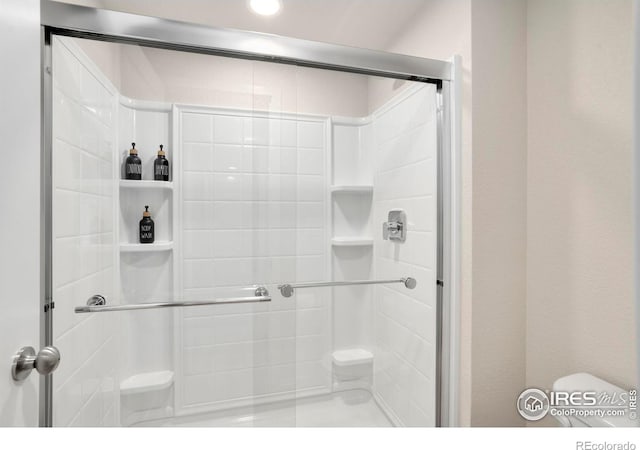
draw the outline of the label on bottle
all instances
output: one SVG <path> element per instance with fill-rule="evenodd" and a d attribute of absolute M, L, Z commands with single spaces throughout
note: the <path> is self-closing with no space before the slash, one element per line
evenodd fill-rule
<path fill-rule="evenodd" d="M 146 225 L 140 225 L 140 239 L 143 240 L 152 240 L 153 238 L 153 227 L 150 223 Z"/>
<path fill-rule="evenodd" d="M 126 170 L 127 174 L 136 174 L 141 175 L 142 173 L 142 168 L 141 164 L 126 164 Z"/>
<path fill-rule="evenodd" d="M 155 168 L 155 175 L 158 176 L 168 177 L 169 175 L 169 166 L 165 165 L 156 165 Z"/>

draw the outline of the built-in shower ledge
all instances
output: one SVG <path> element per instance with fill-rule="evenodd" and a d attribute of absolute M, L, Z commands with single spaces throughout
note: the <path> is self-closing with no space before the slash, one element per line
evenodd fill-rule
<path fill-rule="evenodd" d="M 174 245 L 172 241 L 161 241 L 150 244 L 128 243 L 120 243 L 120 251 L 124 253 L 131 253 L 154 252 L 159 252 L 172 250 Z"/>
<path fill-rule="evenodd" d="M 373 238 L 348 237 L 334 237 L 331 242 L 332 242 L 332 246 L 339 247 L 365 247 L 373 245 Z"/>
<path fill-rule="evenodd" d="M 137 374 L 123 380 L 120 384 L 120 389 L 121 395 L 141 394 L 142 393 L 161 390 L 169 388 L 172 384 L 174 380 L 174 375 L 173 371 L 158 371 L 156 372 L 149 372 Z"/>
<path fill-rule="evenodd" d="M 118 181 L 121 188 L 139 189 L 156 189 L 173 190 L 173 183 L 169 181 L 142 180 L 122 180 Z"/>
<path fill-rule="evenodd" d="M 369 194 L 373 192 L 373 185 L 334 185 L 330 188 L 332 193 L 340 193 L 361 194 Z"/>

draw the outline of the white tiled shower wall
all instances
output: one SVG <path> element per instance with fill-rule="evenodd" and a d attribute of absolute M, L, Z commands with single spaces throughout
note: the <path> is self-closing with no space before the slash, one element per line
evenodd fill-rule
<path fill-rule="evenodd" d="M 248 286 L 267 285 L 274 302 L 256 305 L 228 305 L 177 311 L 175 326 L 166 327 L 150 315 L 131 317 L 140 339 L 128 338 L 148 349 L 159 342 L 142 343 L 145 335 L 163 334 L 155 357 L 138 367 L 130 366 L 124 373 L 166 369 L 176 370 L 176 403 L 178 414 L 225 407 L 330 390 L 330 356 L 333 344 L 368 344 L 332 335 L 330 289 L 301 289 L 289 300 L 277 293 L 276 283 L 330 280 L 328 208 L 329 177 L 326 162 L 330 142 L 327 138 L 328 118 L 283 114 L 267 116 L 224 109 L 179 107 L 177 150 L 169 148 L 179 200 L 173 212 L 178 218 L 178 227 L 171 234 L 176 243 L 166 267 L 176 264 L 178 285 L 161 288 L 160 296 L 196 299 L 254 294 Z M 88 296 L 97 292 L 116 299 L 114 271 L 114 227 L 114 183 L 119 177 L 114 159 L 129 142 L 114 147 L 119 94 L 64 46 L 55 53 L 54 129 L 55 235 L 56 286 L 55 339 L 65 359 L 55 377 L 56 425 L 116 425 L 118 420 L 115 335 L 115 314 L 73 315 L 73 306 L 84 304 Z M 404 99 L 375 113 L 366 127 L 373 130 L 374 140 L 364 139 L 375 152 L 373 215 L 375 278 L 416 277 L 419 285 L 413 292 L 396 285 L 374 287 L 374 395 L 399 425 L 434 425 L 435 349 L 436 129 L 434 87 L 425 86 L 405 92 Z M 381 240 L 379 228 L 389 210 L 399 208 L 406 210 L 410 222 L 407 242 L 401 245 Z M 155 127 L 143 127 L 152 148 L 169 138 L 170 112 L 157 114 Z M 136 119 L 122 125 L 121 138 L 146 139 L 126 129 Z M 175 365 L 169 350 L 175 328 L 178 332 Z M 362 308 L 354 308 L 352 317 L 362 317 Z M 126 108 L 120 107 L 121 117 L 126 117 Z M 150 325 L 148 334 L 141 321 Z"/>
<path fill-rule="evenodd" d="M 201 108 L 181 111 L 181 198 L 182 248 L 181 267 L 184 298 L 198 300 L 214 297 L 254 295 L 249 286 L 266 285 L 272 294 L 273 302 L 257 305 L 229 305 L 185 311 L 182 325 L 183 377 L 178 377 L 182 408 L 201 409 L 253 401 L 260 397 L 289 396 L 329 390 L 331 367 L 327 364 L 330 342 L 330 290 L 297 290 L 295 298 L 282 298 L 276 284 L 325 280 L 328 274 L 326 198 L 328 187 L 326 170 L 327 120 L 297 116 L 265 116 Z"/>
<path fill-rule="evenodd" d="M 117 92 L 104 77 L 97 76 L 98 72 L 88 59 L 79 57 L 79 52 L 70 50 L 64 42 L 56 38 L 53 44 L 53 176 L 54 248 L 53 252 L 54 318 L 54 341 L 61 353 L 61 363 L 54 376 L 54 426 L 118 426 L 117 350 L 114 327 L 115 317 L 108 314 L 75 314 L 72 308 L 85 304 L 88 297 L 99 293 L 113 300 L 115 283 L 114 272 L 114 159 L 115 151 Z"/>
<path fill-rule="evenodd" d="M 437 131 L 435 85 L 425 85 L 411 91 L 399 102 L 376 113 L 373 118 L 376 167 L 374 182 L 374 224 L 378 226 L 387 220 L 388 211 L 402 208 L 407 214 L 408 228 L 406 242 L 402 243 L 382 239 L 381 232 L 374 232 L 374 269 L 377 278 L 399 278 L 410 276 L 419 281 L 415 290 L 409 290 L 400 284 L 374 287 L 374 331 L 376 351 L 374 371 L 374 395 L 396 421 L 407 426 L 435 426 L 436 298 L 436 243 L 437 209 L 436 198 L 437 176 Z"/>

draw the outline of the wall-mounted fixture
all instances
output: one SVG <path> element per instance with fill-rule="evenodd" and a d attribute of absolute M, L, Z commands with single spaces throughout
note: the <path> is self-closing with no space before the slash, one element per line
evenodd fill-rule
<path fill-rule="evenodd" d="M 249 3 L 251 10 L 257 14 L 265 16 L 271 16 L 279 12 L 281 8 L 281 0 L 250 0 Z"/>
<path fill-rule="evenodd" d="M 393 210 L 388 213 L 388 221 L 383 223 L 383 239 L 404 242 L 406 239 L 406 213 L 402 210 Z"/>

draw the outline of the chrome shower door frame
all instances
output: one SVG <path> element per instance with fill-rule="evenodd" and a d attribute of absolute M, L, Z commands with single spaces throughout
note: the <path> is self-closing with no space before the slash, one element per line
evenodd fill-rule
<path fill-rule="evenodd" d="M 41 235 L 41 278 L 44 292 L 41 304 L 41 347 L 52 345 L 52 300 L 53 296 L 52 275 L 52 104 L 51 37 L 58 35 L 244 59 L 264 61 L 436 84 L 437 88 L 438 114 L 437 246 L 436 383 L 436 426 L 453 426 L 457 425 L 458 309 L 460 204 L 459 147 L 459 80 L 456 76 L 459 63 L 456 59 L 449 62 L 252 32 L 216 28 L 170 20 L 41 0 L 41 26 L 42 30 L 41 65 L 42 95 L 41 116 L 42 136 L 41 159 L 41 215 L 43 225 Z M 42 376 L 40 395 L 40 426 L 52 426 L 52 377 Z"/>

